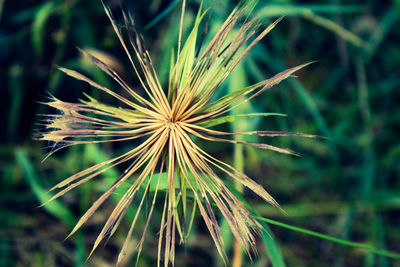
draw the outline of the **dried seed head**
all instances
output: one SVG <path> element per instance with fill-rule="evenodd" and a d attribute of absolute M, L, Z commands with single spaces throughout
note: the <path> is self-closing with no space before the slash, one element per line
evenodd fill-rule
<path fill-rule="evenodd" d="M 129 99 L 73 70 L 59 68 L 66 74 L 83 81 L 117 99 L 126 109 L 101 103 L 89 96 L 80 103 L 67 103 L 53 97 L 46 104 L 60 111 L 58 115 L 48 115 L 45 128 L 38 138 L 66 146 L 80 144 L 128 141 L 141 138 L 143 142 L 126 153 L 77 173 L 54 186 L 52 190 L 60 190 L 47 203 L 119 164 L 129 162 L 129 166 L 86 212 L 77 223 L 69 236 L 76 232 L 93 214 L 114 191 L 129 179 L 130 185 L 108 218 L 93 246 L 91 255 L 104 238 L 112 236 L 139 191 L 143 194 L 118 259 L 119 263 L 127 253 L 133 231 L 140 214 L 145 197 L 149 191 L 153 192 L 152 205 L 137 249 L 140 254 L 159 191 L 165 192 L 158 246 L 158 265 L 164 248 L 164 265 L 174 261 L 176 235 L 183 242 L 187 236 L 185 222 L 188 211 L 187 200 L 189 191 L 194 201 L 192 211 L 199 210 L 221 257 L 226 261 L 222 236 L 212 204 L 216 206 L 227 221 L 232 232 L 248 254 L 255 250 L 255 234 L 261 225 L 251 217 L 249 212 L 215 172 L 220 171 L 247 187 L 266 201 L 279 208 L 279 205 L 265 189 L 240 171 L 208 154 L 193 141 L 193 136 L 209 141 L 248 145 L 294 155 L 291 150 L 268 145 L 222 138 L 227 135 L 243 135 L 276 136 L 295 135 L 309 137 L 315 136 L 293 133 L 261 131 L 231 133 L 213 130 L 209 127 L 242 117 L 257 116 L 269 116 L 274 114 L 261 113 L 233 116 L 222 116 L 267 90 L 309 63 L 292 68 L 256 84 L 236 91 L 216 101 L 211 99 L 236 66 L 257 43 L 275 27 L 280 18 L 256 36 L 258 25 L 255 20 L 246 21 L 236 30 L 240 18 L 249 5 L 238 6 L 229 16 L 206 47 L 202 37 L 200 44 L 205 48 L 196 48 L 197 35 L 204 17 L 208 11 L 199 10 L 192 30 L 181 48 L 182 28 L 185 4 L 183 0 L 182 14 L 176 59 L 172 57 L 168 86 L 166 90 L 161 85 L 142 36 L 138 33 L 133 18 L 123 13 L 127 35 L 125 39 L 113 18 L 108 7 L 104 8 L 147 97 L 141 96 L 124 81 L 114 69 L 89 52 L 81 50 L 83 54 L 118 83 L 123 90 L 129 93 Z M 134 51 L 138 64 L 134 63 L 130 50 Z M 56 145 L 51 154 L 59 149 Z M 162 188 L 162 182 L 167 185 Z"/>

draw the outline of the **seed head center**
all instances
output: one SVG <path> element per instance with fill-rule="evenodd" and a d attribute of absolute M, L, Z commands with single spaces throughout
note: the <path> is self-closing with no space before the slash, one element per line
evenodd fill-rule
<path fill-rule="evenodd" d="M 175 127 L 175 122 L 171 121 L 167 121 L 166 124 L 167 128 L 171 130 L 173 130 Z"/>

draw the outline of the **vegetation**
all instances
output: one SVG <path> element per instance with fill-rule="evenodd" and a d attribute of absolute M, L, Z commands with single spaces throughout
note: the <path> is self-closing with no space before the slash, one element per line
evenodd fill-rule
<path fill-rule="evenodd" d="M 271 193 L 287 214 L 268 204 L 249 190 L 232 183 L 228 187 L 264 228 L 256 244 L 258 253 L 251 261 L 240 252 L 232 238 L 227 221 L 217 212 L 229 264 L 249 266 L 396 266 L 399 261 L 400 233 L 398 228 L 400 203 L 399 194 L 400 187 L 398 162 L 400 151 L 396 129 L 400 116 L 398 91 L 400 54 L 398 50 L 400 2 L 349 1 L 324 3 L 285 1 L 259 1 L 249 18 L 256 18 L 266 27 L 278 17 L 286 15 L 279 25 L 252 49 L 221 87 L 216 99 L 268 78 L 288 68 L 313 60 L 319 61 L 295 73 L 299 78 L 290 78 L 257 97 L 221 121 L 204 122 L 203 127 L 217 126 L 221 131 L 245 132 L 260 129 L 310 133 L 325 136 L 328 140 L 291 137 L 250 137 L 245 141 L 264 142 L 281 147 L 289 147 L 303 156 L 297 157 L 240 145 L 233 146 L 197 140 L 206 151 L 249 175 Z M 110 169 L 91 181 L 42 207 L 37 208 L 53 195 L 47 192 L 53 185 L 82 170 L 128 151 L 137 144 L 91 144 L 63 149 L 41 162 L 53 144 L 33 141 L 32 136 L 40 119 L 33 114 L 49 114 L 53 111 L 38 103 L 46 100 L 48 93 L 68 102 L 75 102 L 85 92 L 103 103 L 113 103 L 113 98 L 81 82 L 66 77 L 56 67 L 61 66 L 78 71 L 109 88 L 119 88 L 115 82 L 79 53 L 78 47 L 101 59 L 118 71 L 127 82 L 137 89 L 140 85 L 99 1 L 4 1 L 0 2 L 0 69 L 2 96 L 2 113 L 6 119 L 1 136 L 1 155 L 0 266 L 113 266 L 125 239 L 142 196 L 144 217 L 139 219 L 129 247 L 135 248 L 139 242 L 151 208 L 152 197 L 139 190 L 140 195 L 111 239 L 85 262 L 103 225 L 122 196 L 117 190 L 75 235 L 62 242 L 83 214 L 129 165 L 123 165 Z M 144 3 L 124 2 L 124 10 L 131 11 L 151 53 L 161 84 L 168 84 L 171 54 L 179 37 L 180 1 L 154 1 Z M 201 216 L 196 213 L 186 245 L 176 244 L 175 266 L 224 266 Z M 150 223 L 138 266 L 153 266 L 157 259 L 158 233 L 163 207 L 154 208 L 154 223 Z M 233 1 L 225 1 L 214 5 L 205 18 L 210 33 L 215 33 L 237 3 Z M 187 3 L 182 35 L 187 37 L 195 20 L 200 1 L 193 0 Z M 121 265 L 130 266 L 136 262 L 135 249 L 129 249 Z M 117 15 L 120 10 L 118 0 L 107 3 Z M 257 117 L 236 117 L 241 113 L 262 115 Z M 211 7 L 214 1 L 204 1 L 204 7 Z M 221 178 L 231 182 L 222 172 Z M 161 191 L 168 186 L 160 184 Z M 238 136 L 236 143 L 243 142 Z"/>

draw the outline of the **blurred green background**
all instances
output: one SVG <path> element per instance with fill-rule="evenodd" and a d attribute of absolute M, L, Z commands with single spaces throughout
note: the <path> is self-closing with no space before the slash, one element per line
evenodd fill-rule
<path fill-rule="evenodd" d="M 400 266 L 398 255 L 387 251 L 400 252 L 400 144 L 399 140 L 400 100 L 399 86 L 400 82 L 400 1 L 347 0 L 311 1 L 260 1 L 251 16 L 257 17 L 265 26 L 281 15 L 286 15 L 285 19 L 258 45 L 235 71 L 222 89 L 225 93 L 267 78 L 289 67 L 313 60 L 319 61 L 297 73 L 298 79 L 291 78 L 255 99 L 252 104 L 243 108 L 241 112 L 284 112 L 288 117 L 237 120 L 230 127 L 236 129 L 282 130 L 323 135 L 330 140 L 311 140 L 295 137 L 263 139 L 267 143 L 291 148 L 302 154 L 301 158 L 239 146 L 200 144 L 211 153 L 245 171 L 251 177 L 263 185 L 277 200 L 289 215 L 282 214 L 248 191 L 243 193 L 258 215 L 274 220 L 267 222 L 271 235 L 263 233 L 258 243 L 258 255 L 251 260 L 244 256 L 242 266 Z M 71 192 L 42 209 L 37 207 L 50 196 L 47 191 L 53 185 L 76 172 L 117 154 L 131 144 L 77 146 L 58 152 L 41 164 L 48 144 L 32 140 L 39 114 L 55 112 L 37 102 L 45 101 L 48 92 L 63 100 L 76 102 L 85 91 L 103 102 L 114 104 L 110 97 L 92 89 L 83 83 L 67 77 L 57 70 L 57 65 L 75 69 L 88 75 L 101 84 L 120 90 L 107 76 L 81 57 L 76 47 L 90 49 L 114 66 L 129 83 L 136 87 L 138 83 L 107 18 L 99 0 L 78 1 L 0 0 L 0 95 L 2 124 L 0 154 L 0 266 L 112 266 L 129 228 L 129 220 L 125 220 L 113 238 L 86 262 L 91 246 L 119 195 L 115 194 L 90 220 L 86 226 L 70 239 L 62 242 L 78 219 L 122 169 L 117 168 Z M 124 9 L 132 12 L 146 41 L 162 81 L 167 78 L 171 48 L 176 48 L 181 1 L 126 1 L 122 2 Z M 175 266 L 223 266 L 199 214 L 187 245 L 178 247 Z M 205 0 L 204 5 L 213 7 L 210 13 L 210 33 L 214 32 L 238 2 L 226 0 L 217 2 Z M 138 266 L 153 266 L 156 259 L 157 230 L 160 222 L 154 219 L 147 237 Z M 188 2 L 184 26 L 187 33 L 201 1 L 192 0 Z M 224 230 L 228 258 L 232 258 L 232 236 Z M 121 1 L 106 1 L 119 19 Z M 133 251 L 124 266 L 132 266 L 136 259 Z M 136 242 L 144 225 L 143 219 L 132 242 Z M 343 240 L 357 242 L 362 248 L 352 243 L 346 245 Z M 374 253 L 372 247 L 388 250 Z M 220 218 L 223 229 L 228 225 Z M 334 236 L 341 240 L 326 240 Z M 315 231 L 325 236 L 315 236 Z M 289 225 L 300 227 L 288 229 Z"/>

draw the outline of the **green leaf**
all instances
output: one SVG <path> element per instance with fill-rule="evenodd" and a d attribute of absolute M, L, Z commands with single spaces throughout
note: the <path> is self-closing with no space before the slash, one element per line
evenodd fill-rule
<path fill-rule="evenodd" d="M 166 191 L 168 184 L 168 174 L 167 172 L 163 172 L 162 174 L 161 172 L 161 178 L 159 183 L 158 190 L 162 191 Z M 159 173 L 155 173 L 153 176 L 152 180 L 150 182 L 149 190 L 150 192 L 154 192 L 157 188 Z M 175 188 L 179 188 L 178 179 L 175 179 Z M 142 187 L 146 187 L 145 182 L 144 184 L 143 182 Z"/>
<path fill-rule="evenodd" d="M 169 82 L 168 87 L 169 85 L 168 94 L 168 99 L 169 101 L 172 99 L 172 95 L 173 95 L 175 89 L 173 83 L 174 82 L 172 79 L 174 76 L 175 58 L 175 54 L 174 49 L 171 49 L 171 54 L 169 68 L 169 73 L 168 80 Z"/>
<path fill-rule="evenodd" d="M 264 117 L 271 116 L 287 116 L 286 114 L 278 113 L 250 113 L 248 114 L 244 114 L 230 115 L 213 119 L 211 119 L 207 121 L 199 123 L 198 125 L 202 127 L 208 128 L 217 125 L 225 123 L 233 122 L 238 119 L 241 118 L 256 117 L 260 117 L 260 116 Z"/>
<path fill-rule="evenodd" d="M 175 67 L 175 72 L 173 77 L 179 84 L 180 90 L 184 86 L 193 68 L 195 57 L 195 52 L 197 36 L 199 26 L 203 18 L 207 11 L 203 12 L 201 6 L 200 6 L 193 28 L 186 41 L 179 55 L 178 61 Z M 172 82 L 172 88 L 176 88 L 173 80 Z"/>
<path fill-rule="evenodd" d="M 23 150 L 20 149 L 15 152 L 16 159 L 24 171 L 24 176 L 26 180 L 32 191 L 39 201 L 39 202 L 43 203 L 50 199 L 51 195 L 44 189 L 42 187 L 39 182 L 32 163 L 26 154 L 27 153 Z M 44 209 L 48 211 L 48 212 L 68 225 L 73 226 L 75 222 L 74 216 L 71 211 L 62 204 L 59 200 L 56 199 L 44 206 Z"/>
<path fill-rule="evenodd" d="M 261 232 L 261 236 L 267 251 L 268 255 L 270 258 L 271 262 L 274 267 L 282 267 L 286 266 L 284 262 L 282 253 L 278 244 L 274 238 L 274 236 L 272 232 L 266 223 L 262 222 L 260 222 L 260 223 L 263 228 Z"/>

